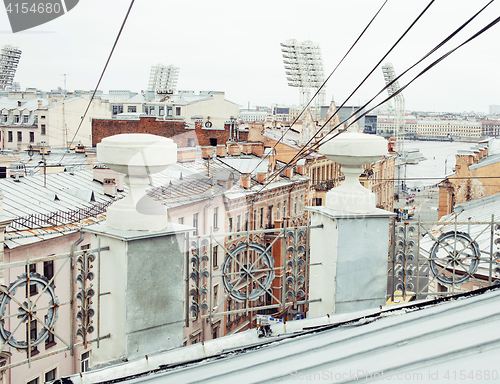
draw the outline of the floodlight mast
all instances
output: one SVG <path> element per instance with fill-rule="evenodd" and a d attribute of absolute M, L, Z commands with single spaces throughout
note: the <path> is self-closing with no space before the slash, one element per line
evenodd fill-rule
<path fill-rule="evenodd" d="M 179 68 L 172 65 L 167 66 L 162 64 L 158 64 L 151 67 L 151 71 L 149 83 L 148 88 L 149 91 L 153 91 L 157 94 L 173 94 L 176 88 L 178 77 Z"/>
<path fill-rule="evenodd" d="M 308 103 L 311 96 L 311 90 L 314 94 L 320 88 L 324 81 L 323 64 L 319 45 L 311 41 L 299 42 L 294 39 L 290 39 L 281 44 L 283 60 L 289 86 L 300 88 L 300 104 L 303 109 Z M 321 106 L 325 104 L 325 92 L 323 88 L 315 98 L 314 108 L 316 119 L 320 119 Z"/>
<path fill-rule="evenodd" d="M 405 123 L 405 101 L 402 92 L 399 92 L 401 88 L 398 81 L 394 81 L 396 76 L 392 63 L 385 63 L 382 67 L 383 76 L 386 83 L 389 96 L 392 96 L 395 104 L 394 125 L 394 133 L 396 140 L 396 151 L 398 155 L 396 166 L 398 170 L 398 178 L 400 180 L 401 165 L 406 163 L 404 151 Z M 398 190 L 403 190 L 403 187 L 398 179 Z"/>
<path fill-rule="evenodd" d="M 4 89 L 7 87 L 12 86 L 13 81 L 16 71 L 21 55 L 22 51 L 17 47 L 6 45 L 2 49 L 0 55 L 0 89 Z"/>

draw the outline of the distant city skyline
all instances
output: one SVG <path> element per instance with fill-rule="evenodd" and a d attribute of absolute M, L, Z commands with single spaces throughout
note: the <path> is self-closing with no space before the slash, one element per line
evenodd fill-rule
<path fill-rule="evenodd" d="M 169 3 L 157 0 L 136 1 L 99 89 L 105 91 L 123 89 L 139 92 L 147 89 L 151 66 L 160 63 L 179 67 L 178 90 L 206 90 L 224 91 L 227 99 L 241 106 L 280 104 L 299 105 L 299 90 L 288 87 L 279 44 L 287 39 L 308 40 L 320 44 L 326 76 L 331 72 L 382 4 L 382 0 L 352 0 L 348 2 L 333 0 L 292 1 L 254 2 L 250 6 L 223 0 L 208 3 L 197 0 L 187 3 Z M 89 90 L 95 87 L 130 3 L 122 0 L 88 0 L 81 2 L 68 14 L 35 28 L 14 34 L 10 33 L 6 11 L 0 11 L 2 30 L 2 43 L 18 46 L 23 52 L 14 81 L 20 83 L 22 89 L 29 87 L 48 90 L 63 86 L 65 77 L 68 90 L 82 89 Z M 446 112 L 488 112 L 489 106 L 500 104 L 498 65 L 500 54 L 494 47 L 500 36 L 500 25 L 495 25 L 481 36 L 451 55 L 418 79 L 403 92 L 407 110 Z M 349 95 L 429 2 L 397 2 L 389 0 L 377 19 L 326 85 L 326 100 L 342 104 Z M 400 74 L 481 8 L 488 1 L 443 0 L 433 4 L 391 54 L 381 63 L 363 86 L 345 104 L 358 105 L 373 97 L 384 85 L 381 64 L 392 61 L 396 74 Z M 461 43 L 493 20 L 500 12 L 500 4 L 493 3 L 466 28 L 422 64 L 400 80 L 401 87 L 422 69 L 450 49 Z"/>

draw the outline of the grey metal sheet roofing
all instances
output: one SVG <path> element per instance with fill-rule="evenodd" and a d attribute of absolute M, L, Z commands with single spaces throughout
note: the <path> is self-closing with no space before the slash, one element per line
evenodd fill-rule
<path fill-rule="evenodd" d="M 67 211 L 82 208 L 89 207 L 96 203 L 106 203 L 113 199 L 103 193 L 103 187 L 100 183 L 93 181 L 92 170 L 76 171 L 73 176 L 67 172 L 48 174 L 46 178 L 46 187 L 44 187 L 44 175 L 38 175 L 21 177 L 19 182 L 14 181 L 12 178 L 0 179 L 0 188 L 4 195 L 3 206 L 5 214 L 14 217 L 22 217 L 34 214 L 46 214 L 58 211 Z M 93 193 L 95 202 L 89 200 L 89 195 Z M 14 230 L 8 227 L 7 232 Z"/>
<path fill-rule="evenodd" d="M 469 165 L 469 169 L 475 169 L 479 168 L 496 163 L 500 161 L 500 154 L 495 154 L 483 158 L 477 163 L 470 166 Z"/>
<path fill-rule="evenodd" d="M 266 173 L 268 168 L 269 160 L 265 159 L 263 160 L 259 158 L 243 158 L 239 157 L 231 158 L 221 158 L 220 161 L 241 173 L 250 173 L 255 176 L 257 173 L 262 172 Z"/>
<path fill-rule="evenodd" d="M 42 100 L 42 108 L 46 108 L 50 105 L 47 98 L 42 98 L 22 99 L 7 97 L 0 97 L 0 109 L 17 109 L 22 110 L 26 109 L 30 110 L 34 110 L 38 109 L 38 100 Z M 18 106 L 18 101 L 21 101 L 21 106 Z"/>
<path fill-rule="evenodd" d="M 258 339 L 255 328 L 235 335 L 168 351 L 142 360 L 71 377 L 71 382 L 77 384 L 101 382 L 146 383 L 232 383 L 308 382 L 319 381 L 334 383 L 356 383 L 374 380 L 379 381 L 436 383 L 481 382 L 477 378 L 470 380 L 453 380 L 453 371 L 467 370 L 467 374 L 481 370 L 483 379 L 485 370 L 496 370 L 498 380 L 498 358 L 500 354 L 500 337 L 497 332 L 500 325 L 500 289 L 477 290 L 475 294 L 459 295 L 452 298 L 388 307 L 364 316 L 357 313 L 331 316 L 322 328 L 314 318 L 287 323 L 288 332 L 283 324 L 272 325 L 274 338 Z M 143 366 L 142 376 L 130 376 L 135 368 L 137 372 Z M 438 380 L 429 373 L 438 373 Z"/>

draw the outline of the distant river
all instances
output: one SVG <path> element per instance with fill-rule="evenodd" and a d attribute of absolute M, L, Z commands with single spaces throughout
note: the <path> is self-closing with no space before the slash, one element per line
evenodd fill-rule
<path fill-rule="evenodd" d="M 415 165 L 407 164 L 406 169 L 407 186 L 412 187 L 435 185 L 445 177 L 445 160 L 446 162 L 446 173 L 450 174 L 454 168 L 455 164 L 455 155 L 458 150 L 466 150 L 477 144 L 475 143 L 453 142 L 421 141 L 417 141 L 405 140 L 405 150 L 419 149 L 421 154 L 427 159 Z"/>

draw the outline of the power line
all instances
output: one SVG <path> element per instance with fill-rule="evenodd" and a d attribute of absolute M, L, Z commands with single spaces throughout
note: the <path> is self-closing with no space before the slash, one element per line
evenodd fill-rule
<path fill-rule="evenodd" d="M 305 112 L 312 102 L 324 87 L 331 77 L 346 58 L 362 37 L 386 4 L 388 0 L 385 0 L 381 7 L 378 10 L 367 25 L 365 27 L 361 33 L 354 42 L 336 66 L 318 89 L 311 99 L 292 123 L 285 131 L 271 149 L 275 149 L 284 137 L 292 128 L 295 124 Z M 251 172 L 252 174 L 261 164 L 263 160 L 263 158 L 257 165 Z"/>
<path fill-rule="evenodd" d="M 72 139 L 69 145 L 70 147 L 75 139 L 77 134 L 81 127 L 85 118 L 94 98 L 108 65 L 110 61 L 116 46 L 118 42 L 127 20 L 135 0 L 132 0 L 126 14 L 119 31 L 114 43 L 102 72 L 92 95 L 90 99 L 84 114 Z M 66 153 L 64 153 L 61 161 L 63 160 Z"/>
<path fill-rule="evenodd" d="M 414 26 L 430 7 L 434 2 L 436 0 L 431 0 L 427 5 L 404 32 L 396 41 L 392 46 L 382 57 L 379 61 L 358 85 L 354 90 L 342 104 L 339 108 L 340 110 L 346 103 L 365 82 L 378 67 L 383 61 L 390 53 L 401 41 L 406 35 Z M 338 113 L 338 108 L 323 125 L 309 140 L 299 151 L 282 169 L 286 168 L 298 158 L 302 158 L 301 152 L 307 147 L 322 130 Z M 259 192 L 263 190 L 277 175 L 278 173 L 275 171 L 272 176 Z M 341 125 L 345 123 L 349 119 L 345 119 L 345 120 L 328 132 L 329 134 Z M 392 85 L 392 81 L 380 91 L 379 94 L 389 86 Z M 352 122 L 351 124 L 355 122 L 367 113 L 365 113 Z M 369 102 L 364 105 L 361 109 L 365 108 Z M 371 102 L 378 94 L 369 101 Z M 396 92 L 392 97 L 396 95 Z M 309 151 L 310 154 L 313 151 Z"/>
<path fill-rule="evenodd" d="M 418 74 L 407 84 L 392 95 L 388 97 L 372 108 L 362 114 L 350 123 L 348 127 L 376 108 L 392 98 L 405 89 L 414 81 L 459 48 L 470 42 L 500 21 L 500 17 L 490 23 L 472 36 L 461 44 L 443 55 L 428 66 Z M 315 151 L 319 146 L 341 134 L 344 130 L 337 132 L 336 136 L 328 137 L 325 136 L 310 147 L 307 152 L 303 152 L 305 147 L 300 150 L 280 171 L 290 166 L 295 162 L 297 158 L 302 158 Z M 370 103 L 389 86 L 412 68 L 419 63 L 431 53 L 435 51 L 438 48 L 434 48 L 430 53 L 426 55 L 402 74 L 394 79 L 391 83 L 387 84 L 382 90 L 364 105 L 360 109 L 365 108 Z M 441 46 L 468 24 L 489 5 L 494 1 L 492 0 L 460 27 L 441 43 L 437 47 Z M 346 119 L 335 127 L 330 130 L 327 134 L 331 133 L 341 125 L 345 123 L 348 119 Z M 279 173 L 275 171 L 267 183 L 271 182 Z M 328 120 L 308 143 L 309 144 L 314 138 L 328 122 Z M 268 185 L 266 184 L 263 188 Z"/>

